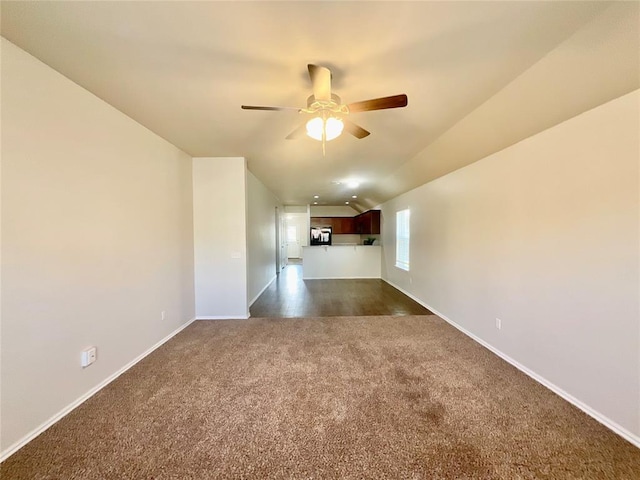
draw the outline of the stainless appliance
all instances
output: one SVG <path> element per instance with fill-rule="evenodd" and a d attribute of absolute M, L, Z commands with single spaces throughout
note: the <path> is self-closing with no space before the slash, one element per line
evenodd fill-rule
<path fill-rule="evenodd" d="M 332 227 L 312 227 L 310 237 L 310 246 L 321 245 L 331 245 Z"/>

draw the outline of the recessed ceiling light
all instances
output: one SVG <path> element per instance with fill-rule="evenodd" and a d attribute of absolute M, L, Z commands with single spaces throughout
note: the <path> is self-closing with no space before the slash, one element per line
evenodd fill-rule
<path fill-rule="evenodd" d="M 353 181 L 351 181 L 347 183 L 347 186 L 350 188 L 357 188 L 359 186 L 359 182 Z"/>
<path fill-rule="evenodd" d="M 346 201 L 345 204 L 349 204 L 349 201 Z"/>
<path fill-rule="evenodd" d="M 316 205 L 319 203 L 316 201 L 312 203 L 315 205 Z"/>
<path fill-rule="evenodd" d="M 314 197 L 312 198 L 318 199 L 319 197 L 319 195 L 314 195 Z"/>
<path fill-rule="evenodd" d="M 357 198 L 357 195 L 352 195 L 352 198 L 355 199 Z"/>

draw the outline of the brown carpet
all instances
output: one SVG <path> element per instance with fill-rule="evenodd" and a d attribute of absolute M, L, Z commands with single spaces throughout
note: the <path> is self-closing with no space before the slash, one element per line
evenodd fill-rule
<path fill-rule="evenodd" d="M 3 463 L 0 472 L 2 479 L 207 479 L 211 478 L 384 479 L 637 479 L 640 469 L 639 450 L 434 316 L 349 317 L 196 322 Z"/>

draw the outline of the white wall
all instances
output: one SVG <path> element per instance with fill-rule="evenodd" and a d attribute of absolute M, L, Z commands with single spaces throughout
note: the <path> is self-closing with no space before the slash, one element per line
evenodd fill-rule
<path fill-rule="evenodd" d="M 381 247 L 375 246 L 351 245 L 353 246 L 311 246 L 303 248 L 303 279 L 329 279 L 352 278 L 381 278 Z"/>
<path fill-rule="evenodd" d="M 2 218 L 1 441 L 3 456 L 115 373 L 194 317 L 191 162 L 190 157 L 77 85 L 2 38 Z M 97 362 L 84 370 L 80 366 L 80 351 L 89 346 L 98 346 Z"/>
<path fill-rule="evenodd" d="M 361 213 L 351 207 L 346 205 L 340 206 L 315 206 L 311 205 L 310 208 L 310 216 L 315 217 L 353 217 Z"/>
<path fill-rule="evenodd" d="M 307 205 L 287 205 L 285 206 L 284 207 L 284 212 L 287 213 L 297 213 L 308 214 L 309 212 L 309 206 Z"/>
<path fill-rule="evenodd" d="M 277 269 L 276 262 L 276 208 L 282 209 L 279 199 L 262 184 L 252 173 L 247 171 L 247 273 L 249 305 L 251 305 L 276 276 Z"/>
<path fill-rule="evenodd" d="M 197 319 L 233 318 L 248 318 L 247 285 L 247 241 L 246 166 L 245 159 L 241 157 L 225 157 L 215 158 L 204 157 L 193 159 L 193 198 L 195 277 L 195 307 Z"/>
<path fill-rule="evenodd" d="M 638 90 L 582 114 L 467 167 L 428 183 L 383 205 L 383 277 L 433 309 L 576 399 L 582 406 L 637 443 L 640 439 L 639 201 L 640 115 L 640 94 Z M 411 210 L 411 272 L 395 268 L 395 212 L 408 206 Z M 502 319 L 502 330 L 495 329 L 495 317 Z"/>

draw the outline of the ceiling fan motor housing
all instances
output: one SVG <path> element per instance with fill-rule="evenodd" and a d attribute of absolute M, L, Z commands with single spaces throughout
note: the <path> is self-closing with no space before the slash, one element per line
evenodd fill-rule
<path fill-rule="evenodd" d="M 323 110 L 329 111 L 334 113 L 347 114 L 349 113 L 348 107 L 341 104 L 341 98 L 332 92 L 330 101 L 320 101 L 316 100 L 314 94 L 310 95 L 307 99 L 307 108 L 303 110 L 307 113 L 316 113 Z"/>
<path fill-rule="evenodd" d="M 339 136 L 343 129 L 350 134 L 359 139 L 366 137 L 371 133 L 345 118 L 351 113 L 406 107 L 408 102 L 406 94 L 383 97 L 343 105 L 339 96 L 331 92 L 331 86 L 332 72 L 326 67 L 308 64 L 309 75 L 313 89 L 313 94 L 308 97 L 306 108 L 263 106 L 241 105 L 242 109 L 253 110 L 296 110 L 300 113 L 308 114 L 314 117 L 288 135 L 286 139 L 300 138 L 306 134 L 318 140 L 322 140 L 324 153 L 324 142 L 331 136 Z M 327 135 L 328 122 L 337 128 L 331 128 L 331 135 Z M 322 131 L 317 127 L 311 128 L 312 125 L 321 126 Z M 309 129 L 314 131 L 309 133 Z"/>

